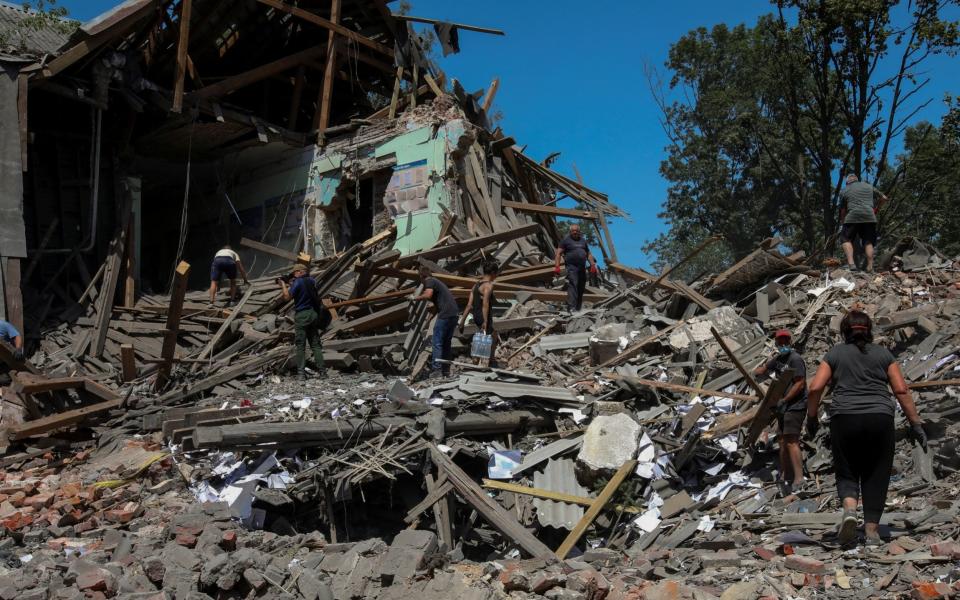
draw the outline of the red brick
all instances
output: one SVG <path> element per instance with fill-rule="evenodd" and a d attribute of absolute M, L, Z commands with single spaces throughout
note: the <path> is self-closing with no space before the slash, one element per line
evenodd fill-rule
<path fill-rule="evenodd" d="M 220 545 L 223 549 L 228 551 L 232 551 L 236 550 L 237 540 L 237 532 L 232 530 L 223 533 L 221 538 Z"/>
<path fill-rule="evenodd" d="M 907 551 L 899 545 L 892 541 L 887 547 L 887 551 L 889 555 L 901 555 L 906 553 Z"/>
<path fill-rule="evenodd" d="M 43 493 L 28 497 L 25 503 L 37 510 L 41 510 L 43 508 L 51 506 L 56 498 L 53 493 Z"/>
<path fill-rule="evenodd" d="M 604 600 L 610 591 L 610 587 L 609 583 L 605 577 L 597 571 L 592 569 L 586 569 L 570 573 L 567 577 L 567 589 L 579 592 L 588 600 Z"/>
<path fill-rule="evenodd" d="M 123 506 L 105 511 L 104 515 L 107 520 L 116 523 L 124 524 L 129 522 L 136 516 L 140 509 L 140 505 L 134 502 L 127 502 Z"/>
<path fill-rule="evenodd" d="M 178 545 L 184 546 L 188 548 L 192 548 L 196 546 L 197 538 L 198 537 L 186 532 L 183 532 L 176 535 L 175 540 Z"/>
<path fill-rule="evenodd" d="M 765 548 L 761 546 L 753 547 L 753 552 L 761 559 L 767 561 L 771 561 L 776 557 L 776 553 L 772 550 Z"/>
<path fill-rule="evenodd" d="M 950 557 L 955 559 L 960 558 L 960 544 L 950 541 L 942 541 L 930 545 L 930 551 L 933 556 L 944 557 Z"/>
<path fill-rule="evenodd" d="M 786 557 L 785 564 L 786 568 L 804 573 L 815 574 L 824 574 L 827 570 L 823 562 L 813 558 L 795 554 Z"/>
<path fill-rule="evenodd" d="M 951 588 L 944 583 L 936 582 L 927 582 L 915 581 L 912 583 L 913 589 L 910 596 L 916 600 L 936 600 L 949 598 L 951 593 Z"/>

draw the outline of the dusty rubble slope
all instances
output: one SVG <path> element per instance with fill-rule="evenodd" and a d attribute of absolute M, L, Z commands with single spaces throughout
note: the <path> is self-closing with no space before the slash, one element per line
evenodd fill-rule
<path fill-rule="evenodd" d="M 726 296 L 700 284 L 715 306 L 707 311 L 676 290 L 620 286 L 598 305 L 571 316 L 535 299 L 513 306 L 511 318 L 529 320 L 525 328 L 505 331 L 500 370 L 472 366 L 462 355 L 450 379 L 411 380 L 357 370 L 346 344 L 340 370 L 305 384 L 254 367 L 203 399 L 173 407 L 140 389 L 116 409 L 59 436 L 13 440 L 3 462 L 0 598 L 399 598 L 421 593 L 436 598 L 538 597 L 561 598 L 949 597 L 957 577 L 957 393 L 948 381 L 960 365 L 953 262 L 904 262 L 900 256 L 883 265 L 893 270 L 876 275 L 838 271 L 754 277 Z M 804 446 L 808 483 L 793 493 L 777 485 L 776 442 L 769 409 L 753 386 L 769 398 L 777 382 L 746 382 L 734 362 L 750 370 L 773 351 L 768 333 L 783 326 L 793 329 L 811 376 L 819 359 L 837 339 L 839 317 L 856 303 L 876 317 L 879 341 L 896 351 L 932 439 L 928 454 L 900 440 L 878 548 L 838 548 L 833 532 L 838 509 L 830 463 L 828 427 Z M 18 387 L 26 395 L 44 380 L 39 375 Z"/>

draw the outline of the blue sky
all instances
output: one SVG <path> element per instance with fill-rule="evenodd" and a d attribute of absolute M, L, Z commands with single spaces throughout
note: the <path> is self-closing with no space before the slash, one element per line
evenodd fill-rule
<path fill-rule="evenodd" d="M 587 185 L 608 194 L 611 200 L 629 212 L 633 221 L 614 220 L 610 227 L 622 263 L 647 267 L 649 262 L 640 248 L 666 228 L 657 217 L 667 186 L 658 171 L 667 141 L 659 121 L 659 111 L 651 97 L 644 71 L 645 63 L 662 70 L 671 43 L 698 26 L 753 24 L 757 17 L 774 9 L 768 0 L 740 0 L 724 2 L 705 0 L 673 0 L 669 2 L 602 0 L 587 5 L 571 0 L 487 0 L 481 3 L 444 0 L 411 0 L 413 15 L 504 29 L 504 37 L 464 31 L 460 33 L 461 53 L 439 60 L 448 76 L 458 78 L 468 91 L 486 88 L 495 76 L 501 80 L 495 103 L 504 116 L 501 126 L 537 161 L 556 151 L 562 153 L 553 168 L 573 177 L 571 164 L 575 162 Z M 959 93 L 957 59 L 938 57 L 928 65 L 933 79 L 926 92 L 935 101 L 917 117 L 937 122 L 944 111 L 941 100 L 945 92 Z M 86 20 L 115 4 L 110 0 L 58 0 L 75 19 Z"/>

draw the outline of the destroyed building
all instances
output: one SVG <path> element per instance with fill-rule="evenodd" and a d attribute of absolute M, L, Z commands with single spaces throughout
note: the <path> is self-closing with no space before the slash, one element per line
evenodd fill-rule
<path fill-rule="evenodd" d="M 627 215 L 608 198 L 531 157 L 488 118 L 497 85 L 473 94 L 433 64 L 411 21 L 433 23 L 445 52 L 458 49 L 460 30 L 496 34 L 496 30 L 392 14 L 384 1 L 130 0 L 69 34 L 18 28 L 26 12 L 0 4 L 0 26 L 17 31 L 17 44 L 0 48 L 0 128 L 4 313 L 27 333 L 28 354 L 22 362 L 0 341 L 0 360 L 9 367 L 0 416 L 0 598 L 375 598 L 426 597 L 583 599 L 817 597 L 951 597 L 957 591 L 958 444 L 958 261 L 914 240 L 903 240 L 877 259 L 878 274 L 850 273 L 768 241 L 727 269 L 688 282 L 620 264 L 606 220 Z M 757 382 L 751 371 L 772 352 L 771 332 L 789 327 L 811 370 L 837 338 L 841 315 L 857 305 L 876 318 L 878 338 L 901 362 L 931 439 L 928 452 L 899 441 L 880 549 L 839 547 L 828 427 L 804 445 L 808 484 L 794 491 L 779 484 L 773 407 L 789 378 Z M 433 318 L 425 303 L 410 302 L 424 264 L 463 301 L 490 255 L 504 266 L 496 284 L 501 369 L 474 364 L 468 356 L 472 324 L 455 341 L 454 377 L 424 380 Z M 290 310 L 274 282 L 294 261 L 309 265 L 333 320 L 323 339 L 328 378 L 295 383 L 287 374 L 292 342 Z M 556 217 L 580 219 L 594 230 L 605 270 L 588 288 L 584 311 L 560 311 L 566 297 L 551 261 L 560 233 Z M 251 275 L 235 305 L 207 305 L 207 262 L 225 242 L 237 248 Z M 567 197 L 583 208 L 557 207 Z"/>

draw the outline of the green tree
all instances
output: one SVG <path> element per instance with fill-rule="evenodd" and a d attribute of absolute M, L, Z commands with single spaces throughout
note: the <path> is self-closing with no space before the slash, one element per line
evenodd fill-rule
<path fill-rule="evenodd" d="M 710 30 L 700 28 L 689 33 L 671 47 L 667 67 L 673 72 L 669 89 L 685 100 L 668 103 L 659 95 L 665 129 L 669 137 L 668 158 L 661 164 L 660 173 L 670 182 L 661 217 L 667 221 L 671 229 L 645 247 L 645 251 L 671 257 L 661 263 L 675 262 L 707 237 L 719 234 L 727 241 L 721 247 L 732 255 L 744 255 L 761 241 L 790 226 L 786 217 L 793 197 L 789 180 L 778 166 L 789 162 L 791 151 L 777 103 L 778 94 L 768 59 L 778 43 L 776 23 L 772 17 L 764 17 L 754 28 L 717 26 Z"/>
<path fill-rule="evenodd" d="M 838 194 L 843 177 L 850 172 L 889 191 L 906 173 L 898 161 L 896 174 L 889 173 L 891 149 L 931 99 L 922 97 L 930 76 L 923 74 L 927 59 L 937 54 L 958 51 L 958 24 L 944 17 L 948 9 L 960 6 L 959 0 L 772 0 L 778 14 L 761 17 L 753 27 L 696 29 L 673 44 L 666 66 L 672 73 L 670 88 L 675 101 L 667 103 L 664 92 L 653 87 L 670 140 L 661 172 L 670 183 L 662 214 L 671 229 L 645 247 L 646 251 L 676 258 L 711 234 L 722 234 L 732 256 L 741 256 L 771 234 L 781 236 L 790 247 L 813 253 L 832 248 L 838 224 Z M 943 131 L 948 131 L 956 122 L 944 120 Z"/>
<path fill-rule="evenodd" d="M 905 236 L 912 236 L 931 243 L 949 256 L 960 255 L 960 194 L 960 139 L 952 125 L 960 114 L 960 109 L 955 107 L 945 117 L 940 128 L 925 122 L 906 129 L 904 139 L 904 151 L 898 158 L 891 180 L 891 201 L 884 211 L 884 235 L 894 239 Z"/>

